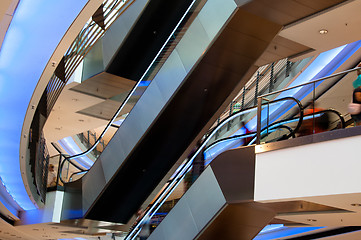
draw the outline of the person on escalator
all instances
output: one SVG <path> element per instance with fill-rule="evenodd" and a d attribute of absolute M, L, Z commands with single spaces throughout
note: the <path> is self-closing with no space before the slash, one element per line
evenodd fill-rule
<path fill-rule="evenodd" d="M 361 124 L 361 87 L 360 85 L 359 87 L 355 88 L 353 92 L 352 101 L 353 106 L 354 109 L 351 110 L 349 105 L 349 111 L 353 120 L 354 120 L 356 126 L 360 126 Z"/>
<path fill-rule="evenodd" d="M 361 86 L 361 69 L 357 69 L 359 70 L 356 70 L 357 77 L 355 81 L 353 81 L 353 88 L 355 89 Z M 361 61 L 357 66 L 357 67 L 361 67 Z"/>
<path fill-rule="evenodd" d="M 316 117 L 316 116 L 312 117 L 309 119 L 304 119 L 300 128 L 298 132 L 299 136 L 303 136 L 310 135 L 314 133 L 320 133 L 328 130 L 329 124 L 329 117 L 327 113 L 322 113 L 321 115 Z M 311 116 L 311 115 L 322 111 L 325 110 L 319 107 L 318 107 L 314 101 L 312 101 L 307 109 L 304 110 L 304 118 L 307 116 Z"/>
<path fill-rule="evenodd" d="M 246 125 L 244 121 L 242 121 L 241 124 L 241 129 L 242 127 L 245 131 L 244 134 L 248 134 L 252 132 L 246 127 Z M 250 142 L 252 139 L 252 137 L 246 137 L 245 139 L 244 137 L 243 146 L 247 146 Z"/>
<path fill-rule="evenodd" d="M 190 187 L 196 180 L 204 170 L 205 166 L 205 160 L 204 155 L 202 149 L 194 159 L 193 158 L 192 166 L 191 170 L 185 175 L 184 179 L 185 187 L 185 191 L 189 189 Z M 188 159 L 193 157 L 193 156 L 199 148 L 201 146 L 202 142 L 203 141 L 199 140 L 196 145 L 188 156 Z"/>
<path fill-rule="evenodd" d="M 144 221 L 142 227 L 142 228 L 138 235 L 139 239 L 140 240 L 145 240 L 149 237 L 150 233 L 150 220 L 148 216 Z M 141 209 L 140 208 L 137 212 L 137 217 L 136 222 L 140 221 L 143 218 L 146 211 Z"/>
<path fill-rule="evenodd" d="M 352 101 L 348 106 L 348 111 L 350 114 L 355 123 L 356 126 L 360 126 L 361 124 L 361 69 L 358 69 L 356 73 L 357 73 L 357 78 L 353 83 L 354 90 L 353 91 L 352 97 Z M 357 67 L 361 67 L 361 63 L 360 62 L 357 66 Z"/>
<path fill-rule="evenodd" d="M 56 175 L 54 170 L 54 166 L 53 164 L 49 164 L 48 171 L 47 186 L 48 188 L 52 188 L 56 186 Z"/>

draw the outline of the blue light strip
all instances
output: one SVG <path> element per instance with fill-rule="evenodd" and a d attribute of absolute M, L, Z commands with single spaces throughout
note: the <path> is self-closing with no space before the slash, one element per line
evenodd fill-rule
<path fill-rule="evenodd" d="M 255 240 L 264 240 L 277 239 L 294 235 L 305 233 L 324 228 L 325 227 L 281 227 L 283 228 L 279 228 L 267 231 L 263 233 L 262 232 L 253 239 Z"/>
<path fill-rule="evenodd" d="M 70 155 L 74 155 L 79 153 L 82 152 L 82 151 L 78 145 L 77 145 L 72 137 L 67 137 L 65 138 L 58 141 L 58 142 L 65 151 Z M 85 169 L 89 169 L 93 164 L 94 162 L 85 155 L 79 158 L 75 161 L 79 164 Z"/>
<path fill-rule="evenodd" d="M 30 199 L 24 186 L 20 170 L 19 152 L 20 140 L 22 136 L 22 128 L 24 119 L 30 100 L 45 67 L 62 38 L 73 21 L 86 4 L 88 0 L 64 0 L 60 1 L 38 0 L 21 0 L 14 15 L 4 40 L 0 54 L 0 133 L 0 174 L 2 182 L 9 193 L 1 196 L 14 204 L 14 199 L 21 209 L 26 210 L 36 209 L 35 205 Z"/>

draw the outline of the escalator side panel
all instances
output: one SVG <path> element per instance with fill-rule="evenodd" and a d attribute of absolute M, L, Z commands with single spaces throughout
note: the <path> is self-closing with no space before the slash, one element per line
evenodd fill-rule
<path fill-rule="evenodd" d="M 177 240 L 194 239 L 198 234 L 214 216 L 216 214 L 223 208 L 226 203 L 226 201 L 214 175 L 212 170 L 209 166 L 181 199 L 173 209 L 163 221 L 155 230 L 151 235 L 149 239 L 152 240 L 157 240 L 168 239 Z"/>
<path fill-rule="evenodd" d="M 82 82 L 94 76 L 95 75 L 105 71 L 106 68 L 111 62 L 117 53 L 119 48 L 125 43 L 128 36 L 136 24 L 140 16 L 148 4 L 149 0 L 135 0 L 131 4 L 129 0 L 127 4 L 127 9 L 117 18 L 107 30 L 102 38 L 100 38 L 85 56 L 84 61 L 82 77 Z M 135 79 L 129 79 L 132 80 L 137 80 Z"/>
<path fill-rule="evenodd" d="M 259 205 L 253 204 L 255 161 L 255 146 L 250 146 L 227 151 L 219 155 L 197 180 L 185 194 L 162 222 L 151 235 L 149 239 L 180 239 L 184 240 L 197 238 L 198 239 L 251 239 L 255 236 L 272 220 L 275 215 L 274 211 Z"/>
<path fill-rule="evenodd" d="M 210 164 L 216 176 L 218 183 L 221 187 L 223 193 L 226 198 L 228 203 L 236 203 L 242 201 L 246 201 L 253 200 L 254 196 L 254 188 L 255 166 L 255 146 L 250 146 L 246 147 L 242 147 L 242 149 L 237 149 L 226 151 L 222 153 L 214 160 Z M 242 151 L 242 154 L 239 153 Z M 242 174 L 238 173 L 242 172 Z M 242 189 L 242 191 L 238 190 Z"/>

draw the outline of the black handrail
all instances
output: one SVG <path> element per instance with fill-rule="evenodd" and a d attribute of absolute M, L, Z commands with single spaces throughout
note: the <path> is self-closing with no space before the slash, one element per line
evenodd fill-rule
<path fill-rule="evenodd" d="M 285 128 L 289 130 L 290 134 L 283 136 L 286 140 L 290 137 L 296 138 L 295 137 L 295 133 L 297 133 L 296 131 L 291 129 L 289 126 L 284 125 L 280 125 L 278 124 L 283 124 L 289 122 L 293 120 L 295 121 L 299 119 L 301 117 L 297 116 L 286 120 L 281 120 L 273 123 L 266 127 L 261 130 L 261 138 L 263 133 L 267 130 L 267 128 L 270 130 L 274 130 L 278 128 Z M 222 142 L 228 141 L 234 139 L 241 139 L 249 137 L 254 137 L 250 142 L 250 143 L 255 142 L 256 134 L 256 132 L 250 132 L 250 133 L 234 135 L 229 137 L 223 138 L 216 141 L 204 148 L 202 152 L 203 154 L 210 149 L 216 145 Z M 341 113 L 334 109 L 326 109 L 317 112 L 305 115 L 304 116 L 303 118 L 310 117 L 308 116 L 318 115 L 330 112 L 334 113 L 338 116 L 340 123 L 341 123 L 340 128 L 344 128 L 346 127 L 346 123 Z M 276 125 L 276 127 L 272 127 Z M 335 129 L 330 129 L 333 130 Z M 252 144 L 247 144 L 250 145 Z"/>

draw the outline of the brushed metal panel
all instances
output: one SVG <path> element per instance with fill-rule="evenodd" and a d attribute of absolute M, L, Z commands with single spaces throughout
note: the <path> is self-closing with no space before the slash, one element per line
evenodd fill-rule
<path fill-rule="evenodd" d="M 138 132 L 137 137 L 139 139 L 149 127 L 169 99 L 164 96 L 160 90 L 160 86 L 168 82 L 173 80 L 171 79 L 161 79 L 161 81 L 155 81 L 150 84 L 138 102 L 134 107 L 131 112 L 127 118 L 127 121 L 136 122 L 139 127 L 133 130 Z M 133 125 L 126 124 L 130 127 Z M 131 148 L 135 146 L 130 146 Z M 175 89 L 168 89 L 171 90 Z"/>
<path fill-rule="evenodd" d="M 92 172 L 89 171 L 86 175 L 83 176 L 82 181 L 82 202 L 83 212 L 85 213 L 86 211 L 91 205 L 94 201 L 98 195 L 103 189 L 105 185 L 105 179 L 101 161 L 96 161 L 92 167 L 92 169 L 91 167 Z"/>
<path fill-rule="evenodd" d="M 255 205 L 251 203 L 240 203 L 236 204 L 231 204 L 226 206 L 217 217 L 212 222 L 201 234 L 197 239 L 200 240 L 211 240 L 215 239 L 236 240 L 245 240 L 252 239 L 272 220 L 275 215 L 275 212 L 267 208 L 260 206 Z"/>
<path fill-rule="evenodd" d="M 192 213 L 193 218 L 198 229 L 198 231 L 202 230 L 208 223 L 220 210 L 226 202 L 226 200 L 218 184 L 214 174 L 211 168 L 207 167 L 200 177 L 197 180 L 186 193 L 184 196 L 185 201 L 187 201 Z"/>
<path fill-rule="evenodd" d="M 148 0 L 137 0 L 115 21 L 105 34 L 102 39 L 103 47 L 103 60 L 104 66 L 107 66 L 110 62 L 125 38 L 138 18 L 144 8 L 148 2 Z"/>
<path fill-rule="evenodd" d="M 109 151 L 103 151 L 100 157 L 99 157 L 97 161 L 101 161 L 102 163 L 104 173 L 105 181 L 108 182 L 114 174 L 119 167 L 121 163 L 120 159 L 125 159 L 126 155 L 123 147 L 119 141 L 120 140 L 115 140 L 111 143 L 117 147 L 112 149 L 116 149 L 117 150 Z"/>
<path fill-rule="evenodd" d="M 153 81 L 151 84 L 153 83 L 157 85 L 160 91 L 163 98 L 165 99 L 169 99 L 175 91 L 179 86 L 179 85 L 184 79 L 187 73 L 180 58 L 177 50 L 171 53 L 167 60 L 163 65 L 156 77 L 158 81 Z M 179 66 L 177 67 L 174 66 Z"/>
<path fill-rule="evenodd" d="M 225 197 L 228 203 L 234 203 L 244 201 L 251 201 L 254 199 L 255 163 L 255 146 L 249 146 L 227 151 L 221 154 L 214 160 L 210 164 Z"/>
<path fill-rule="evenodd" d="M 199 231 L 197 228 L 187 201 L 182 201 L 176 204 L 180 207 L 178 207 L 163 225 L 161 230 L 163 233 L 163 239 L 176 240 L 192 239 L 196 236 Z M 161 240 L 161 239 L 152 236 L 150 239 Z"/>
<path fill-rule="evenodd" d="M 217 35 L 224 24 L 230 17 L 235 10 L 237 6 L 234 1 L 214 0 L 208 0 L 204 6 L 201 12 L 198 14 L 198 18 L 202 26 L 210 39 L 212 39 Z"/>
<path fill-rule="evenodd" d="M 112 59 L 120 46 L 125 39 L 127 35 L 128 31 L 131 31 L 128 27 L 123 24 L 122 19 L 125 17 L 123 16 L 113 23 L 112 25 L 107 31 L 101 40 L 101 42 L 103 46 L 103 51 L 102 53 L 104 70 L 105 70 L 106 66 L 110 64 Z M 133 18 L 136 16 L 135 14 Z"/>
<path fill-rule="evenodd" d="M 197 16 L 187 31 L 180 42 L 177 44 L 176 49 L 177 52 L 187 73 L 190 71 L 199 58 L 204 52 L 210 43 L 211 39 L 209 38 L 200 22 Z"/>
<path fill-rule="evenodd" d="M 82 193 L 82 179 L 80 179 L 76 181 L 65 185 L 64 187 L 64 191 L 63 206 L 61 210 L 62 211 L 61 216 L 61 220 L 68 219 L 82 218 L 83 216 Z"/>
<path fill-rule="evenodd" d="M 88 54 L 84 56 L 83 64 L 83 68 L 81 80 L 83 81 L 103 71 L 104 71 L 103 56 L 103 50 L 102 39 L 99 39 L 92 47 Z"/>
<path fill-rule="evenodd" d="M 221 190 L 218 185 L 211 168 L 208 167 L 191 187 L 184 195 L 172 210 L 150 236 L 148 239 L 165 240 L 179 240 L 194 239 L 197 235 L 211 220 L 223 207 L 226 203 Z"/>

